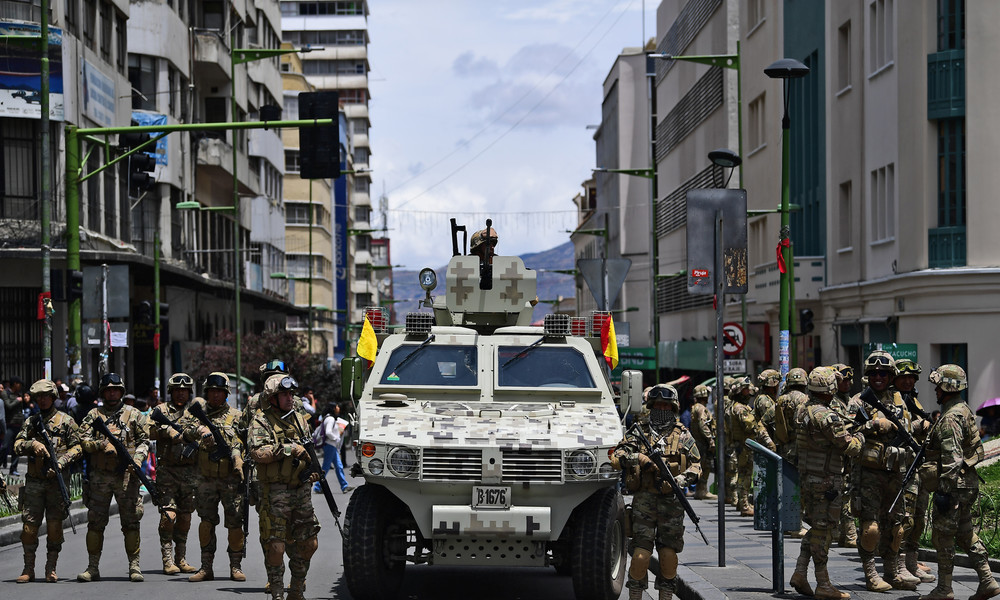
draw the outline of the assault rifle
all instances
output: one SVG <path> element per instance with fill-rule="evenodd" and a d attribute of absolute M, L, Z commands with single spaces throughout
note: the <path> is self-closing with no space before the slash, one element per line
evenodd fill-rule
<path fill-rule="evenodd" d="M 158 410 L 151 410 L 151 419 L 159 424 L 173 429 L 179 433 L 183 434 L 183 428 L 177 422 L 173 421 L 168 417 Z M 181 451 L 181 457 L 185 459 L 189 458 L 198 450 L 198 444 L 195 442 L 189 442 L 184 445 Z"/>
<path fill-rule="evenodd" d="M 48 433 L 47 428 L 43 419 L 41 413 L 36 413 L 32 418 L 35 422 L 34 424 L 40 438 L 48 453 L 47 462 L 49 467 L 55 474 L 66 513 L 69 517 L 71 502 L 70 496 L 56 458 L 56 452 Z M 70 523 L 73 533 L 77 533 L 71 517 Z"/>
<path fill-rule="evenodd" d="M 861 400 L 884 415 L 896 427 L 897 435 L 896 439 L 893 441 L 893 445 L 898 446 L 905 445 L 915 452 L 919 452 L 922 446 L 916 442 L 907 430 L 903 423 L 899 420 L 894 411 L 884 405 L 877 397 L 874 391 L 869 387 L 859 395 Z"/>
<path fill-rule="evenodd" d="M 297 443 L 303 446 L 306 450 L 310 460 L 310 465 L 300 473 L 300 480 L 304 482 L 311 478 L 312 473 L 316 473 L 319 477 L 318 483 L 320 484 L 323 494 L 330 509 L 334 517 L 336 524 L 343 537 L 343 532 L 340 521 L 341 513 L 333 496 L 332 491 L 323 471 L 314 447 L 311 435 L 306 434 L 299 423 L 297 416 L 293 410 L 281 417 L 284 421 L 290 414 L 293 418 L 293 423 L 300 437 Z"/>
<path fill-rule="evenodd" d="M 641 442 L 644 448 L 644 452 L 653 462 L 658 469 L 662 480 L 669 484 L 678 500 L 700 534 L 706 545 L 710 545 L 699 525 L 700 519 L 696 513 L 669 469 L 664 462 L 659 449 L 654 447 L 636 422 L 626 431 L 626 436 L 630 433 Z"/>
<path fill-rule="evenodd" d="M 222 434 L 221 430 L 212 422 L 200 404 L 193 402 L 187 410 L 204 425 L 208 428 L 215 442 L 216 448 L 209 456 L 212 461 L 217 462 L 232 455 L 232 450 Z"/>
<path fill-rule="evenodd" d="M 159 506 L 161 501 L 160 494 L 152 481 L 146 476 L 141 467 L 129 453 L 122 441 L 112 434 L 104 421 L 98 417 L 92 421 L 92 428 L 106 438 L 114 447 L 119 460 L 119 472 L 124 472 L 127 467 L 131 467 L 134 471 L 141 483 L 150 494 L 154 504 Z"/>

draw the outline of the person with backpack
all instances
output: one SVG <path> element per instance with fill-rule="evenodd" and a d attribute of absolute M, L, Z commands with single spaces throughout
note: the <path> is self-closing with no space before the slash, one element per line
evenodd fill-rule
<path fill-rule="evenodd" d="M 325 409 L 323 418 L 313 435 L 313 439 L 317 446 L 322 445 L 323 453 L 323 472 L 325 477 L 332 465 L 334 467 L 341 490 L 346 493 L 354 489 L 347 481 L 342 464 L 340 450 L 343 443 L 343 432 L 347 424 L 346 420 L 340 418 L 340 405 L 335 402 L 330 402 Z M 316 482 L 313 487 L 314 493 L 321 493 L 320 482 Z"/>

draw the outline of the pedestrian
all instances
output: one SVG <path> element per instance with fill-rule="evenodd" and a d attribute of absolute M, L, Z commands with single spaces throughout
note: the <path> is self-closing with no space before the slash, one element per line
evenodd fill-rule
<path fill-rule="evenodd" d="M 841 600 L 849 598 L 850 594 L 839 591 L 830 581 L 827 565 L 832 534 L 839 524 L 842 498 L 843 456 L 858 456 L 864 439 L 862 435 L 849 433 L 846 425 L 837 412 L 829 407 L 838 387 L 836 372 L 830 367 L 816 367 L 808 376 L 809 400 L 796 412 L 796 439 L 803 519 L 810 527 L 802 539 L 799 556 L 789 584 L 801 594 L 827 600 Z M 814 592 L 808 582 L 807 571 L 810 558 L 813 562 L 817 584 Z"/>
<path fill-rule="evenodd" d="M 707 407 L 710 391 L 708 387 L 703 385 L 699 385 L 694 388 L 693 394 L 694 402 L 691 408 L 691 432 L 694 438 L 701 457 L 701 474 L 696 485 L 694 499 L 715 500 L 718 496 L 709 492 L 708 483 L 710 473 L 715 472 L 716 444 L 717 434 L 715 426 L 715 421 Z"/>
<path fill-rule="evenodd" d="M 857 548 L 857 530 L 851 506 L 851 475 L 856 461 L 854 457 L 849 457 L 845 455 L 844 460 L 841 515 L 838 530 L 838 545 L 845 548 Z M 848 365 L 841 363 L 832 365 L 837 377 L 838 389 L 830 404 L 831 409 L 836 411 L 849 430 L 853 432 L 856 427 L 855 416 L 851 409 L 850 400 L 850 390 L 853 384 L 854 369 Z"/>
<path fill-rule="evenodd" d="M 750 503 L 751 483 L 753 468 L 752 451 L 745 445 L 746 439 L 752 439 L 772 451 L 777 450 L 764 426 L 756 417 L 750 403 L 754 388 L 749 377 L 744 377 L 733 383 L 731 395 L 734 401 L 731 407 L 731 420 L 732 438 L 737 454 L 737 479 L 736 492 L 737 508 L 742 516 L 754 516 L 754 508 Z"/>
<path fill-rule="evenodd" d="M 89 477 L 84 487 L 84 502 L 88 509 L 88 529 L 86 543 L 89 559 L 87 569 L 76 577 L 80 582 L 100 581 L 99 565 L 104 543 L 104 533 L 110 519 L 109 508 L 113 496 L 118 505 L 126 553 L 129 563 L 129 580 L 135 582 L 143 582 L 144 578 L 139 565 L 140 545 L 140 523 L 143 513 L 143 503 L 139 492 L 140 482 L 131 466 L 123 472 L 118 469 L 121 460 L 111 442 L 93 428 L 92 424 L 97 420 L 102 420 L 108 429 L 123 445 L 135 463 L 141 464 L 148 455 L 148 434 L 144 419 L 137 410 L 124 404 L 125 385 L 121 376 L 115 373 L 108 373 L 101 378 L 98 391 L 103 405 L 91 409 L 81 424 L 81 441 L 83 449 L 87 454 Z"/>
<path fill-rule="evenodd" d="M 952 579 L 956 545 L 968 554 L 979 578 L 978 588 L 970 600 L 983 600 L 1000 595 L 1000 587 L 992 575 L 985 546 L 975 533 L 972 511 L 979 511 L 979 483 L 976 465 L 983 460 L 985 453 L 975 423 L 975 416 L 961 396 L 961 391 L 968 388 L 967 372 L 958 365 L 948 364 L 939 367 L 929 376 L 929 380 L 935 387 L 935 395 L 942 410 L 941 418 L 929 434 L 925 462 L 921 472 L 921 480 L 933 493 L 932 542 L 937 552 L 939 576 L 938 584 L 929 594 L 921 596 L 920 600 L 954 599 Z"/>
<path fill-rule="evenodd" d="M 301 399 L 305 412 L 309 415 L 311 419 L 317 414 L 317 405 L 313 389 L 314 388 L 306 386 L 302 392 Z"/>
<path fill-rule="evenodd" d="M 158 530 L 164 574 L 193 573 L 198 570 L 186 561 L 187 540 L 195 505 L 195 495 L 198 483 L 197 466 L 198 454 L 190 450 L 188 443 L 183 438 L 183 431 L 194 419 L 186 412 L 194 395 L 194 381 L 187 373 L 174 373 L 167 382 L 168 401 L 152 409 L 149 424 L 150 440 L 154 442 L 157 467 L 157 487 L 161 495 Z M 157 419 L 158 415 L 164 417 L 176 426 L 163 425 Z"/>
<path fill-rule="evenodd" d="M 184 433 L 186 440 L 199 442 L 197 461 L 199 475 L 196 504 L 198 514 L 202 561 L 200 570 L 188 578 L 191 582 L 210 581 L 214 579 L 214 558 L 217 548 L 216 528 L 220 521 L 218 510 L 220 502 L 224 513 L 224 525 L 228 532 L 228 553 L 230 564 L 230 579 L 234 581 L 247 581 L 241 563 L 245 550 L 245 539 L 242 527 L 242 510 L 243 495 L 240 490 L 244 475 L 243 471 L 242 444 L 237 429 L 241 415 L 240 411 L 228 405 L 229 377 L 222 372 L 212 372 L 203 385 L 204 403 L 195 399 L 214 426 L 220 431 L 222 439 L 229 448 L 228 453 L 218 446 L 209 426 L 194 419 Z"/>
<path fill-rule="evenodd" d="M 665 481 L 650 457 L 650 451 L 637 441 L 639 437 L 626 434 L 626 438 L 619 443 L 612 454 L 611 463 L 614 468 L 625 472 L 626 488 L 633 493 L 632 508 L 632 558 L 626 585 L 629 600 L 640 600 L 647 587 L 647 574 L 654 544 L 659 558 L 660 574 L 653 585 L 659 592 L 659 600 L 670 600 L 676 588 L 678 557 L 684 546 L 684 508 L 670 485 Z M 677 393 L 673 385 L 659 384 L 650 391 L 644 406 L 649 410 L 648 422 L 639 426 L 670 470 L 681 490 L 700 479 L 701 472 L 701 457 L 693 436 L 677 419 L 680 404 Z"/>
<path fill-rule="evenodd" d="M 869 387 L 851 399 L 865 423 L 861 430 L 866 440 L 858 460 L 852 502 L 860 522 L 858 551 L 862 562 L 867 590 L 880 592 L 895 589 L 914 591 L 919 580 L 902 572 L 900 568 L 900 551 L 903 532 L 903 521 L 908 517 L 906 503 L 901 501 L 890 514 L 889 509 L 902 486 L 905 471 L 912 462 L 915 453 L 900 442 L 896 426 L 886 415 L 864 401 L 866 397 L 874 397 L 906 428 L 911 418 L 900 395 L 889 388 L 889 384 L 896 373 L 895 361 L 889 353 L 879 350 L 871 353 L 865 360 L 864 371 Z M 882 556 L 885 579 L 876 572 L 875 561 L 876 552 Z"/>
<path fill-rule="evenodd" d="M 97 406 L 97 396 L 92 387 L 86 383 L 82 383 L 76 387 L 70 402 L 73 411 L 72 413 L 75 421 L 80 424 L 91 410 Z"/>
<path fill-rule="evenodd" d="M 9 379 L 9 383 L 0 394 L 5 405 L 6 421 L 6 431 L 4 449 L 5 458 L 9 456 L 9 476 L 22 476 L 17 469 L 19 458 L 13 451 L 13 445 L 17 435 L 23 425 L 29 404 L 29 397 L 23 393 L 23 380 L 17 376 L 13 376 Z"/>
<path fill-rule="evenodd" d="M 299 475 L 307 468 L 310 458 L 306 448 L 299 443 L 309 427 L 305 416 L 293 409 L 293 395 L 297 385 L 294 379 L 284 374 L 275 374 L 267 380 L 261 393 L 261 409 L 255 414 L 248 437 L 250 454 L 257 466 L 260 485 L 259 516 L 260 540 L 265 550 L 264 561 L 272 600 L 283 598 L 284 554 L 289 556 L 288 566 L 291 573 L 288 600 L 303 600 L 306 587 L 305 582 L 312 555 L 317 551 L 320 526 L 312 505 L 309 482 L 319 479 L 317 474 L 304 480 Z"/>
<path fill-rule="evenodd" d="M 21 540 L 24 553 L 24 570 L 15 582 L 21 583 L 34 582 L 36 553 L 39 543 L 39 532 L 43 517 L 47 525 L 46 548 L 45 581 L 57 582 L 56 565 L 64 539 L 63 520 L 70 515 L 51 465 L 50 454 L 44 443 L 41 428 L 45 429 L 56 455 L 52 457 L 64 479 L 64 484 L 68 484 L 68 468 L 82 453 L 78 426 L 71 417 L 55 408 L 54 402 L 59 390 L 52 381 L 43 379 L 36 382 L 30 387 L 29 392 L 41 411 L 38 416 L 30 419 L 21 429 L 14 444 L 15 453 L 27 457 L 26 477 L 22 493 L 22 508 L 21 518 L 23 526 Z"/>
<path fill-rule="evenodd" d="M 319 426 L 323 434 L 323 472 L 324 478 L 333 465 L 342 492 L 346 493 L 354 488 L 348 484 L 341 460 L 340 452 L 343 430 L 347 424 L 345 420 L 340 418 L 340 405 L 335 402 L 329 402 L 326 408 L 324 417 Z M 313 491 L 317 493 L 321 492 L 320 482 L 316 482 L 313 487 Z"/>

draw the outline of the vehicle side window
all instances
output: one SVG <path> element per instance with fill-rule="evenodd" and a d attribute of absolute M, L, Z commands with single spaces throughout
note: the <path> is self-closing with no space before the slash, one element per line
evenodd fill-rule
<path fill-rule="evenodd" d="M 439 346 L 431 345 L 421 348 L 417 345 L 403 345 L 394 350 L 384 371 L 380 383 L 390 385 L 467 386 L 477 386 L 477 348 L 470 346 Z M 413 352 L 417 353 L 412 359 L 406 360 Z"/>
<path fill-rule="evenodd" d="M 499 387 L 549 387 L 572 388 L 594 388 L 595 384 L 587 365 L 585 357 L 575 348 L 567 347 L 551 347 L 541 346 L 529 349 L 525 352 L 526 346 L 503 346 L 498 349 L 498 366 L 499 372 L 498 383 Z"/>

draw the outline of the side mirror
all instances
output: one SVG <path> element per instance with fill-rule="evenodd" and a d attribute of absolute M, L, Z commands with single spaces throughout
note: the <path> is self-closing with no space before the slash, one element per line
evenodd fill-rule
<path fill-rule="evenodd" d="M 627 370 L 622 373 L 621 388 L 621 393 L 619 401 L 619 406 L 623 414 L 632 413 L 638 413 L 642 407 L 642 393 L 643 385 L 642 372 L 635 370 Z"/>
<path fill-rule="evenodd" d="M 352 396 L 354 400 L 360 399 L 362 395 L 364 386 L 365 376 L 364 360 L 360 357 L 353 357 L 354 364 L 353 369 L 353 375 Z"/>
<path fill-rule="evenodd" d="M 346 399 L 350 398 L 356 400 L 360 398 L 363 388 L 363 379 L 364 375 L 362 361 L 361 357 L 344 357 L 341 362 L 341 398 Z"/>

